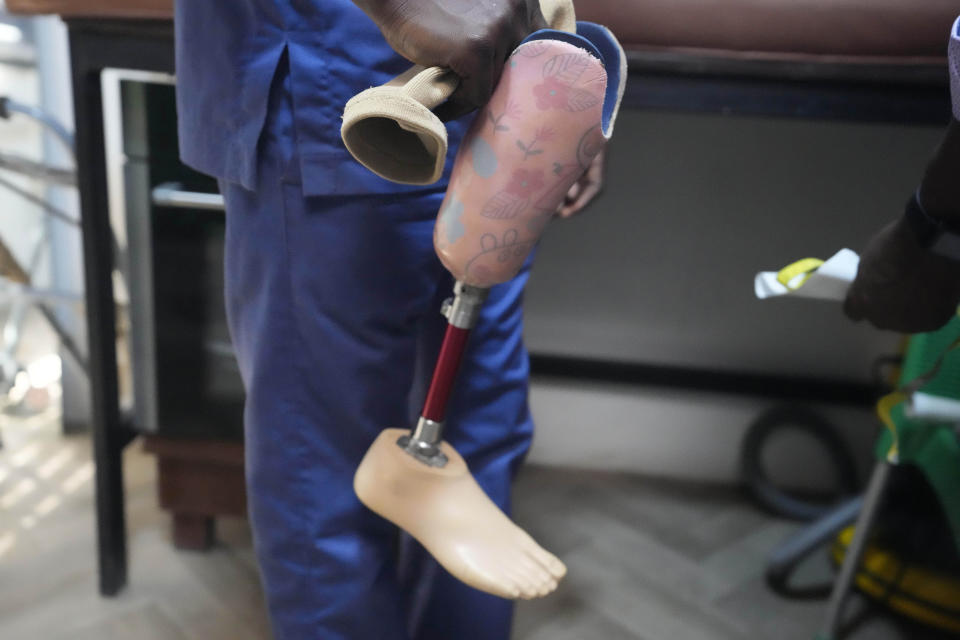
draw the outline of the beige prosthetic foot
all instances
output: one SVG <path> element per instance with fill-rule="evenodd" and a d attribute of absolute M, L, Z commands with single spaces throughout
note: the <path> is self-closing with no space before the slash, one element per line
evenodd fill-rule
<path fill-rule="evenodd" d="M 544 596 L 553 591 L 566 572 L 562 562 L 539 546 L 528 534 L 514 524 L 486 495 L 471 475 L 462 457 L 444 441 L 439 447 L 448 460 L 444 467 L 433 467 L 419 461 L 397 445 L 398 438 L 410 432 L 404 429 L 388 429 L 382 432 L 366 454 L 355 476 L 354 485 L 356 494 L 368 508 L 399 526 L 418 540 L 447 571 L 472 587 L 505 598 L 532 598 Z"/>

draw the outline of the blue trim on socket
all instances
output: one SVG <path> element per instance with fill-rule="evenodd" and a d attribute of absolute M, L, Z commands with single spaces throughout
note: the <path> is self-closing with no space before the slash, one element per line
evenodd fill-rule
<path fill-rule="evenodd" d="M 599 49 L 589 40 L 577 34 L 573 34 L 565 31 L 550 29 L 542 29 L 531 34 L 521 42 L 520 46 L 529 42 L 543 40 L 552 40 L 561 41 L 576 46 L 585 50 L 603 63 L 604 58 Z"/>
<path fill-rule="evenodd" d="M 622 62 L 620 45 L 611 32 L 601 25 L 589 22 L 582 21 L 577 23 L 577 33 L 587 39 L 598 48 L 602 55 L 601 59 L 604 64 L 607 75 L 607 84 L 602 117 L 602 130 L 605 136 L 609 135 L 611 122 L 619 97 L 619 89 L 622 75 L 627 72 Z"/>

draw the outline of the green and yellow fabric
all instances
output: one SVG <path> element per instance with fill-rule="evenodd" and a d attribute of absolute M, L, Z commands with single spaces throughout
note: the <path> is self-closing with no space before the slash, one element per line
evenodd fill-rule
<path fill-rule="evenodd" d="M 960 399 L 960 348 L 960 317 L 955 316 L 950 322 L 938 331 L 915 335 L 910 338 L 900 376 L 900 389 L 882 399 L 878 404 L 878 414 L 888 429 L 877 443 L 876 454 L 880 460 L 885 459 L 895 463 L 910 463 L 919 467 L 936 493 L 950 524 L 955 542 L 960 550 L 960 439 L 954 423 L 916 419 L 906 415 L 906 401 L 910 393 L 917 391 L 946 398 Z"/>

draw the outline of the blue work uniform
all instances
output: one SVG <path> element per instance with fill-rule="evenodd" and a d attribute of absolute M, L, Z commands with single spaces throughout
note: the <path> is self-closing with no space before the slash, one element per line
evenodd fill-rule
<path fill-rule="evenodd" d="M 432 249 L 432 230 L 447 180 L 429 187 L 397 186 L 373 175 L 350 158 L 338 137 L 343 104 L 358 91 L 381 84 L 410 65 L 391 50 L 373 23 L 348 0 L 177 0 L 176 11 L 178 108 L 181 157 L 188 165 L 217 177 L 226 202 L 226 304 L 231 334 L 246 388 L 245 433 L 250 520 L 274 633 L 277 640 L 499 640 L 509 637 L 512 604 L 463 585 L 444 571 L 416 543 L 358 503 L 351 479 L 366 449 L 383 428 L 412 425 L 420 408 L 444 327 L 438 308 L 453 286 Z M 481 486 L 501 508 L 508 511 L 510 480 L 529 447 L 532 425 L 527 403 L 528 361 L 521 337 L 521 295 L 527 268 L 516 279 L 493 290 L 471 342 L 450 406 L 447 438 L 463 455 Z M 462 123 L 450 126 L 453 149 L 463 130 Z"/>

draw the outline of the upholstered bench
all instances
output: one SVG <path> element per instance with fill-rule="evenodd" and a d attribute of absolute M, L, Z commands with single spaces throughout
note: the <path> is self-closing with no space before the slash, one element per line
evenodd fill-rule
<path fill-rule="evenodd" d="M 580 0 L 575 3 L 579 18 L 609 25 L 632 54 L 667 53 L 714 59 L 791 61 L 797 63 L 850 63 L 862 65 L 938 65 L 945 56 L 945 36 L 953 19 L 960 13 L 960 4 L 953 0 Z M 171 20 L 173 13 L 172 0 L 7 0 L 6 5 L 9 11 L 28 13 L 58 13 L 66 17 L 154 18 Z"/>
<path fill-rule="evenodd" d="M 577 4 L 579 18 L 611 25 L 627 50 L 632 77 L 647 80 L 629 84 L 628 106 L 808 117 L 925 122 L 947 121 L 945 52 L 950 26 L 960 11 L 960 3 L 948 0 L 593 0 Z"/>
<path fill-rule="evenodd" d="M 943 63 L 949 26 L 960 12 L 960 3 L 950 0 L 592 0 L 577 3 L 578 18 L 611 25 L 626 48 L 636 56 L 659 53 L 690 56 L 699 58 L 750 61 L 783 61 L 804 64 L 830 64 L 936 66 Z"/>

